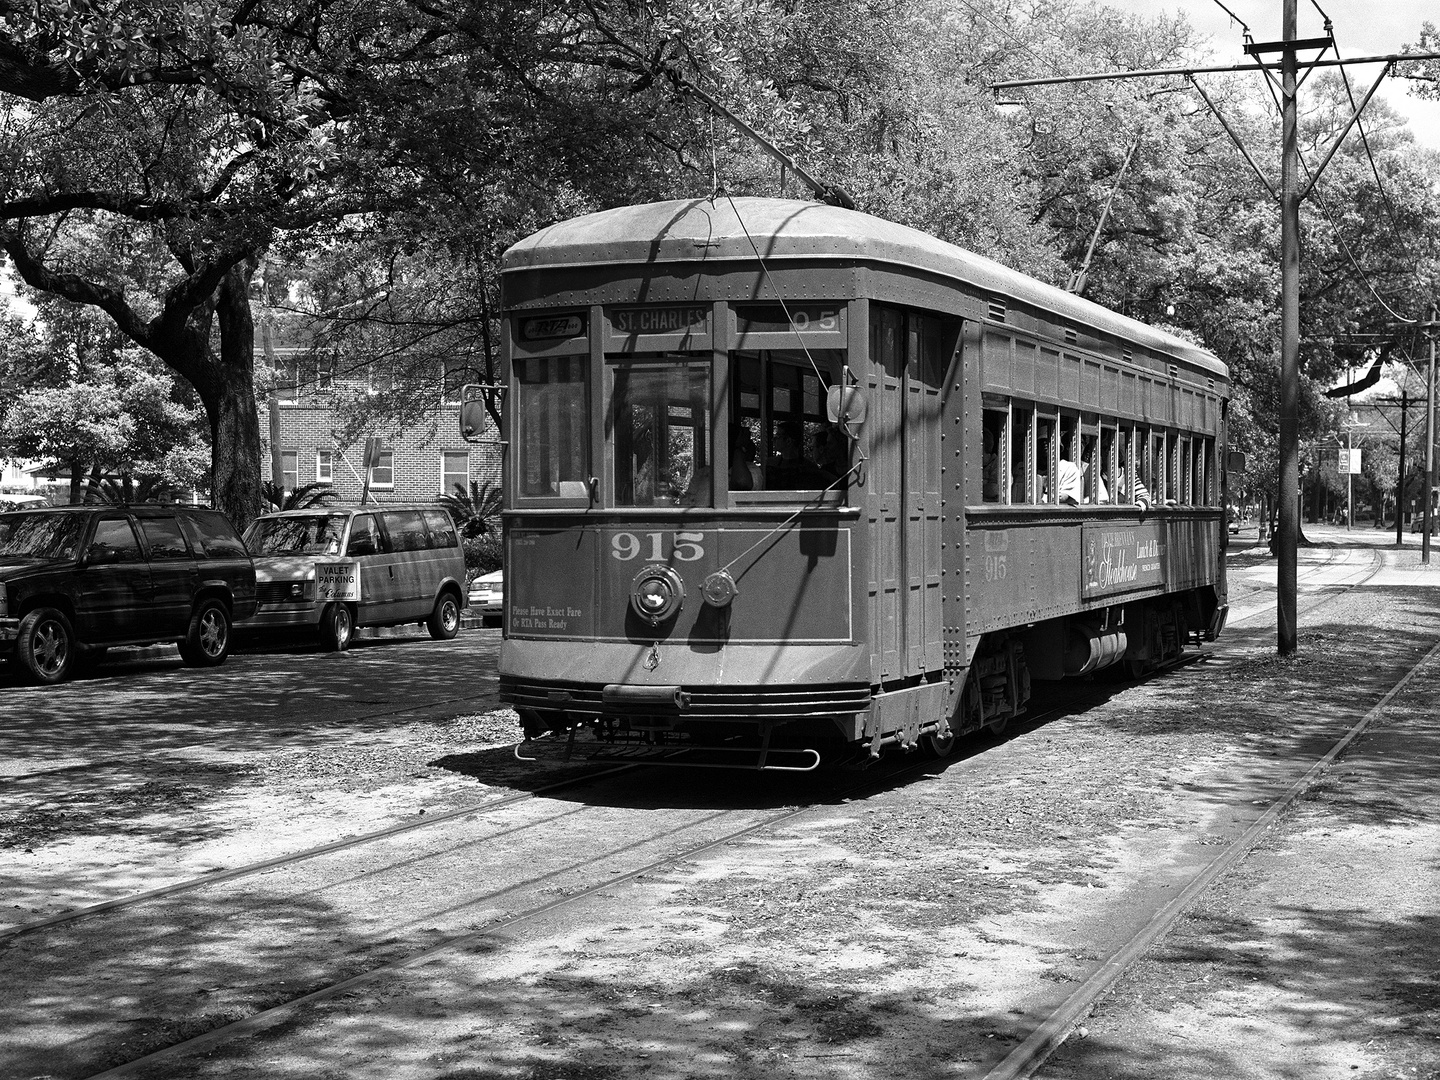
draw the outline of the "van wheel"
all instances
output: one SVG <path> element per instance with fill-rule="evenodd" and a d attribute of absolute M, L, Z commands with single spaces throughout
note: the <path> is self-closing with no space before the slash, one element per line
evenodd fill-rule
<path fill-rule="evenodd" d="M 20 622 L 16 646 L 17 655 L 35 682 L 43 684 L 54 684 L 63 681 L 68 675 L 77 649 L 72 628 L 62 611 L 51 608 L 39 608 L 27 614 Z"/>
<path fill-rule="evenodd" d="M 326 651 L 336 652 L 345 651 L 351 642 L 354 630 L 352 614 L 348 606 L 342 603 L 332 603 L 323 611 L 320 623 L 320 638 L 322 648 Z"/>
<path fill-rule="evenodd" d="M 460 625 L 460 611 L 458 603 L 453 593 L 447 592 L 441 595 L 426 625 L 430 636 L 437 640 L 449 640 L 455 638 Z"/>
<path fill-rule="evenodd" d="M 229 613 L 224 604 L 213 598 L 202 602 L 192 616 L 186 638 L 180 643 L 179 650 L 182 658 L 188 666 L 218 666 L 226 661 L 231 643 L 231 629 Z"/>

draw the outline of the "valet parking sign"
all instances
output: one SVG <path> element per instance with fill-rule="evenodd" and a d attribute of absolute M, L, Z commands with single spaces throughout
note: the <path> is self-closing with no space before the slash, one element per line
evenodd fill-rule
<path fill-rule="evenodd" d="M 317 593 L 317 601 L 342 601 L 359 602 L 361 594 L 360 582 L 361 568 L 358 562 L 352 561 L 315 562 Z"/>

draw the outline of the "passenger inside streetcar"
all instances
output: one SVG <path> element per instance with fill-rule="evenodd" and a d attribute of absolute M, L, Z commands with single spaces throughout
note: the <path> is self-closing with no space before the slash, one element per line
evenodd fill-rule
<path fill-rule="evenodd" d="M 773 440 L 775 459 L 769 472 L 767 488 L 780 490 L 827 488 L 837 477 L 821 469 L 806 456 L 804 442 L 804 426 L 800 421 L 788 420 L 777 424 Z"/>

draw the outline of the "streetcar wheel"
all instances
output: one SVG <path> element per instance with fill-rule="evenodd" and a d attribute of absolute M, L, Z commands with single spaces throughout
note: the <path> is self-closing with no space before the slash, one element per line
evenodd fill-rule
<path fill-rule="evenodd" d="M 54 608 L 39 608 L 27 614 L 20 622 L 16 646 L 17 654 L 33 680 L 42 684 L 53 684 L 63 681 L 68 675 L 74 658 L 76 647 L 72 628 L 64 614 Z"/>
<path fill-rule="evenodd" d="M 183 660 L 188 666 L 219 666 L 227 658 L 231 641 L 231 630 L 229 613 L 223 603 L 215 599 L 209 599 L 201 603 L 192 616 L 186 638 L 180 643 L 179 650 Z"/>
<path fill-rule="evenodd" d="M 437 640 L 449 640 L 455 638 L 460 626 L 460 611 L 458 603 L 452 593 L 446 592 L 439 598 L 433 611 L 426 624 L 430 636 Z"/>
<path fill-rule="evenodd" d="M 338 652 L 346 650 L 351 642 L 353 635 L 353 619 L 349 607 L 342 603 L 330 603 L 322 614 L 320 622 L 320 634 L 321 646 L 325 651 Z"/>
<path fill-rule="evenodd" d="M 1001 736 L 1007 729 L 1010 718 L 1007 714 L 991 722 L 987 725 L 987 729 L 993 736 Z"/>
<path fill-rule="evenodd" d="M 1131 679 L 1136 680 L 1143 678 L 1145 671 L 1145 661 L 1138 658 L 1129 658 L 1126 662 L 1129 675 Z"/>
<path fill-rule="evenodd" d="M 922 746 L 929 755 L 937 759 L 943 759 L 949 757 L 954 751 L 956 743 L 956 737 L 953 730 L 942 736 L 937 733 L 927 733 L 921 736 Z"/>

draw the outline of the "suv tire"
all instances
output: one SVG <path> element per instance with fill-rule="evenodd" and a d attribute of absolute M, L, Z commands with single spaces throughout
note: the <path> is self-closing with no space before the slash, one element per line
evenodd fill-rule
<path fill-rule="evenodd" d="M 69 675 L 77 647 L 73 630 L 68 620 L 62 612 L 53 608 L 38 608 L 25 615 L 19 624 L 16 653 L 34 681 L 43 684 L 54 684 L 62 681 Z"/>
<path fill-rule="evenodd" d="M 231 641 L 231 622 L 228 610 L 221 601 L 211 598 L 201 602 L 192 615 L 186 637 L 180 644 L 179 648 L 183 661 L 190 666 L 217 666 L 225 662 L 229 652 Z"/>
<path fill-rule="evenodd" d="M 328 605 L 322 613 L 320 621 L 320 640 L 322 648 L 326 651 L 335 652 L 345 651 L 351 642 L 354 630 L 353 616 L 347 604 L 335 602 Z"/>
<path fill-rule="evenodd" d="M 460 608 L 454 594 L 448 591 L 441 594 L 426 625 L 430 636 L 436 640 L 449 640 L 455 638 L 460 626 Z"/>

